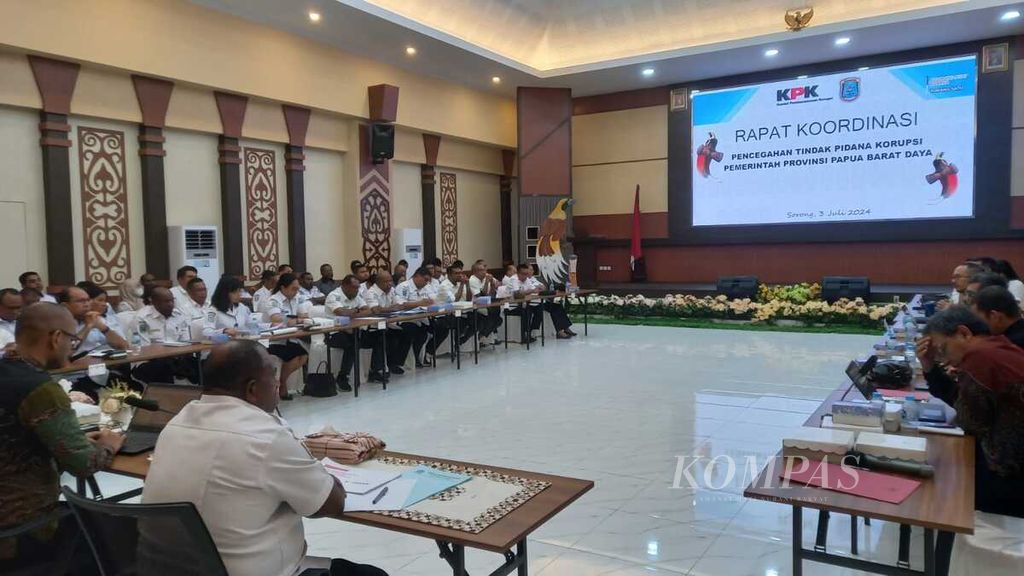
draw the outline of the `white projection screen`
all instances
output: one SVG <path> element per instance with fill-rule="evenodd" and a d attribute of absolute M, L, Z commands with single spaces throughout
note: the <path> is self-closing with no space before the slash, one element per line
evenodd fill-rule
<path fill-rule="evenodd" d="M 974 214 L 974 173 L 977 66 L 975 55 L 969 55 L 692 93 L 692 226 L 699 227 L 771 224 L 972 218 Z"/>

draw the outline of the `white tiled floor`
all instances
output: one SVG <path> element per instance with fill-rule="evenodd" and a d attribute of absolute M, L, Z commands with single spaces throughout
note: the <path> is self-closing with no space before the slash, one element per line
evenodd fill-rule
<path fill-rule="evenodd" d="M 477 367 L 468 362 L 460 372 L 444 361 L 439 368 L 394 378 L 386 393 L 376 385 L 363 388 L 360 398 L 298 399 L 282 406 L 285 417 L 302 433 L 329 423 L 339 430 L 369 431 L 385 439 L 391 449 L 595 480 L 595 489 L 542 527 L 530 538 L 530 574 L 546 576 L 670 574 L 770 576 L 791 573 L 789 508 L 742 498 L 743 479 L 727 482 L 726 470 L 717 466 L 710 478 L 717 489 L 672 488 L 678 456 L 753 456 L 762 461 L 777 451 L 789 426 L 798 426 L 842 380 L 845 363 L 869 349 L 875 337 L 641 327 L 594 326 L 590 335 L 567 342 L 550 340 L 545 348 L 486 351 Z M 436 575 L 450 573 L 430 541 L 325 519 L 306 522 L 311 555 L 343 557 L 380 566 L 393 575 Z M 860 526 L 862 556 L 894 563 L 896 526 L 876 521 L 869 527 Z M 833 516 L 830 529 L 830 552 L 849 553 L 849 517 Z M 487 574 L 500 563 L 499 555 L 468 550 L 469 573 Z M 854 574 L 846 570 L 806 563 L 805 574 Z M 804 542 L 810 547 L 817 515 L 806 511 Z M 912 558 L 920 569 L 921 534 L 915 533 Z M 111 490 L 125 481 L 106 476 L 102 483 Z"/>

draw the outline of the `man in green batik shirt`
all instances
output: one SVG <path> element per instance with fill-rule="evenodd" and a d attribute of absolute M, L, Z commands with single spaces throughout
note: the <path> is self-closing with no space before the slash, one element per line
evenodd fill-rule
<path fill-rule="evenodd" d="M 56 304 L 38 303 L 23 310 L 16 331 L 17 359 L 0 359 L 0 530 L 9 529 L 53 513 L 58 509 L 60 472 L 65 471 L 79 477 L 86 477 L 108 466 L 124 441 L 122 435 L 106 430 L 83 434 L 66 393 L 47 371 L 67 365 L 72 350 L 78 345 L 75 321 L 66 309 Z M 69 555 L 77 531 L 72 516 L 65 516 L 61 521 L 54 520 L 17 539 L 0 540 L 0 573 L 11 567 L 29 566 L 41 560 L 53 560 L 56 555 Z"/>

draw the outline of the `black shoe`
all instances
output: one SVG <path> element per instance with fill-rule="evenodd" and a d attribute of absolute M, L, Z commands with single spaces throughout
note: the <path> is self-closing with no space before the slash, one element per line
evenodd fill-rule
<path fill-rule="evenodd" d="M 368 382 L 375 383 L 387 383 L 388 379 L 387 376 L 379 372 L 371 372 L 368 376 Z"/>
<path fill-rule="evenodd" d="M 293 394 L 289 393 L 288 394 L 278 397 L 283 401 L 290 401 L 294 398 Z"/>
<path fill-rule="evenodd" d="M 417 369 L 421 369 L 425 367 L 422 361 L 418 359 L 415 362 L 415 366 Z"/>
<path fill-rule="evenodd" d="M 573 337 L 567 331 L 563 331 L 556 334 L 556 339 L 570 339 Z"/>
<path fill-rule="evenodd" d="M 537 342 L 537 338 L 532 336 L 531 336 L 526 339 L 526 343 L 532 344 Z"/>
<path fill-rule="evenodd" d="M 389 369 L 390 373 L 396 375 L 401 375 L 405 373 L 405 371 L 402 367 L 398 366 L 390 366 Z"/>
<path fill-rule="evenodd" d="M 338 390 L 345 392 L 350 392 L 353 390 L 351 386 L 347 379 L 339 379 L 338 384 Z"/>
<path fill-rule="evenodd" d="M 571 336 L 577 336 L 579 335 L 569 328 L 568 328 L 564 331 L 567 333 Z"/>

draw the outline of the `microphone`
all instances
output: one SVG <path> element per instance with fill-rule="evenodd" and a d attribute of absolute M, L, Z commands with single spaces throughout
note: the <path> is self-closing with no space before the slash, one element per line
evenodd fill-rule
<path fill-rule="evenodd" d="M 172 416 L 177 415 L 177 412 L 160 408 L 159 403 L 153 400 L 148 400 L 129 396 L 124 399 L 124 403 L 142 410 L 153 412 L 160 412 L 172 415 Z"/>
<path fill-rule="evenodd" d="M 931 465 L 902 461 L 892 461 L 879 458 L 854 450 L 848 450 L 843 460 L 851 459 L 854 465 L 870 470 L 890 472 L 927 478 L 934 477 L 934 469 Z"/>

